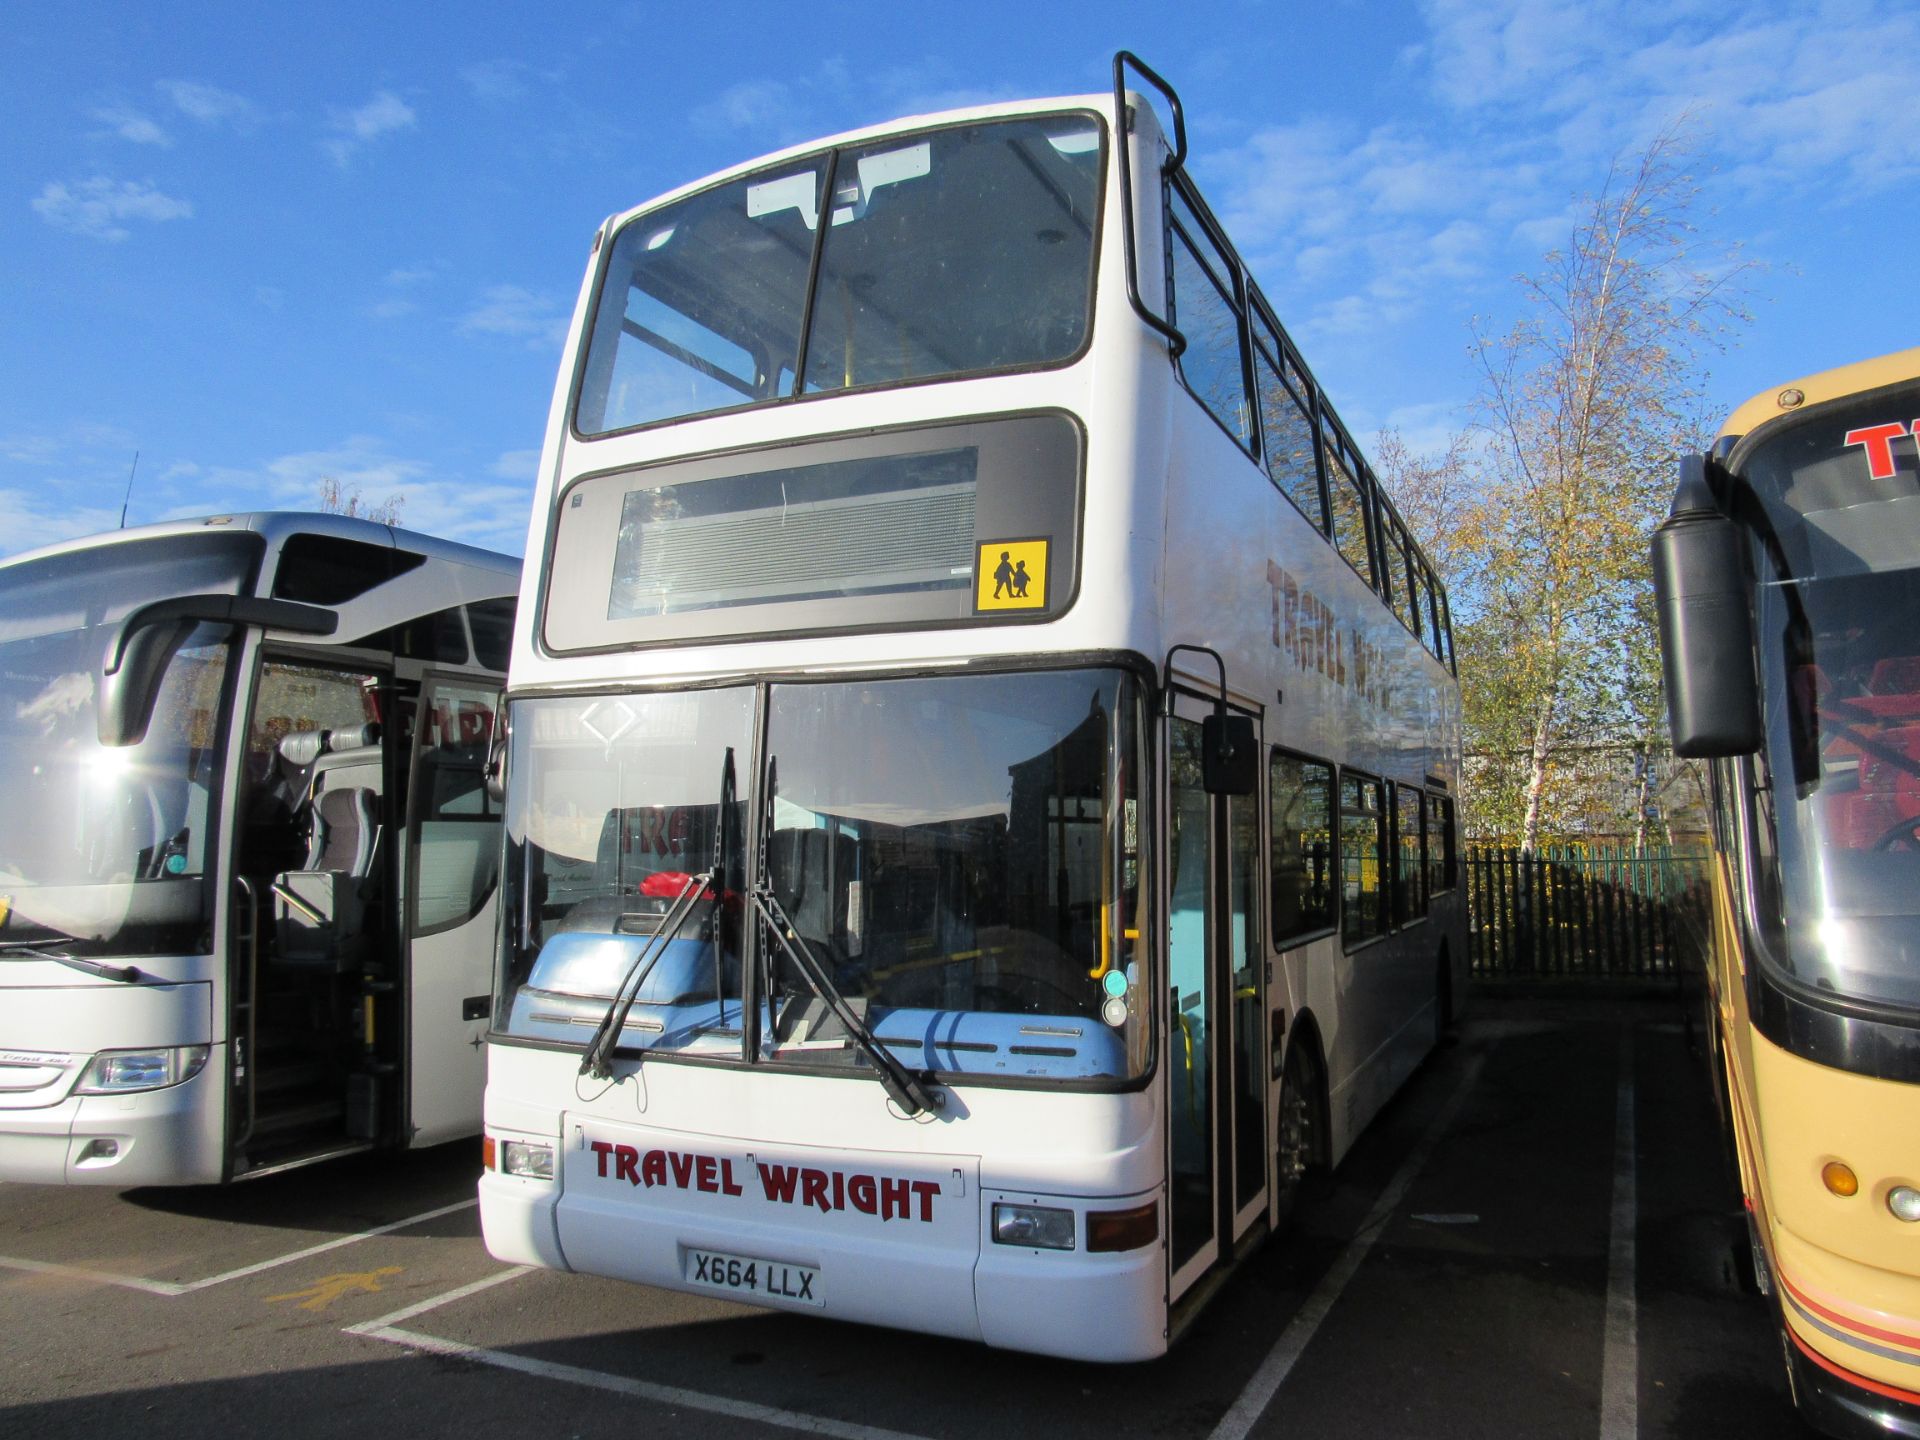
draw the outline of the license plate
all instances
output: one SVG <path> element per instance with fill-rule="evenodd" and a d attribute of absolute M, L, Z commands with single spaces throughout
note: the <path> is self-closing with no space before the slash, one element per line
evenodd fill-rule
<path fill-rule="evenodd" d="M 731 1293 L 823 1306 L 819 1269 L 815 1267 L 689 1248 L 685 1253 L 685 1279 L 690 1283 Z"/>

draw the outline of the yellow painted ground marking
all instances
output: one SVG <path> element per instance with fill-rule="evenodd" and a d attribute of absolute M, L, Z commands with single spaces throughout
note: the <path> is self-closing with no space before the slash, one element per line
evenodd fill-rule
<path fill-rule="evenodd" d="M 298 1308 L 316 1312 L 324 1310 L 337 1300 L 350 1293 L 378 1293 L 382 1290 L 381 1279 L 402 1273 L 403 1267 L 387 1266 L 369 1272 L 336 1274 L 327 1277 L 304 1289 L 268 1297 L 268 1303 L 296 1300 L 302 1301 Z"/>

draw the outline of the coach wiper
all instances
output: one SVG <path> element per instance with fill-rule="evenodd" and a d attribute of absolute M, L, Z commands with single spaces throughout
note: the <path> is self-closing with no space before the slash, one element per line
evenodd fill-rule
<path fill-rule="evenodd" d="M 0 961 L 29 959 L 53 962 L 80 972 L 119 983 L 136 983 L 143 979 L 143 973 L 135 966 L 108 964 L 40 948 L 32 942 L 0 942 Z M 52 943 L 73 943 L 69 937 L 55 939 Z"/>
<path fill-rule="evenodd" d="M 852 1040 L 874 1066 L 884 1090 L 909 1117 L 941 1108 L 944 1097 L 937 1091 L 930 1091 L 877 1040 L 859 1015 L 850 1006 L 810 948 L 798 934 L 772 890 L 771 882 L 763 879 L 752 887 L 751 900 L 775 939 L 810 988 L 843 1025 Z"/>

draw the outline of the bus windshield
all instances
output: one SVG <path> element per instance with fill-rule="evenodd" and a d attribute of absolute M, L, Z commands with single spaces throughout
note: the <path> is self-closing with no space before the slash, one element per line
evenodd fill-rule
<path fill-rule="evenodd" d="M 1101 129 L 1093 115 L 1071 114 L 952 127 L 816 155 L 723 184 L 648 212 L 627 223 L 614 240 L 593 322 L 576 415 L 577 431 L 588 436 L 792 395 L 1061 362 L 1079 352 L 1087 335 L 1101 176 Z"/>
<path fill-rule="evenodd" d="M 770 686 L 672 694 L 518 700 L 513 706 L 508 811 L 508 938 L 500 1008 L 508 1033 L 584 1045 L 626 976 L 643 974 L 623 1045 L 745 1057 L 738 997 L 754 914 L 776 914 L 875 1038 L 909 1069 L 1025 1080 L 1122 1080 L 1144 1073 L 1149 1035 L 1138 849 L 1142 727 L 1137 687 L 1121 672 L 1100 670 Z M 763 1005 L 757 1063 L 872 1071 L 831 1005 L 769 934 L 752 947 Z M 661 919 L 690 884 L 699 891 L 699 913 L 648 952 Z M 763 763 L 750 791 L 747 772 L 754 704 L 765 704 Z M 761 859 L 754 864 L 715 825 L 742 836 L 757 813 Z M 731 773 L 739 774 L 739 811 L 727 817 L 719 801 Z M 774 904 L 743 905 L 754 891 Z"/>
<path fill-rule="evenodd" d="M 113 625 L 138 606 L 176 594 L 239 593 L 250 584 L 262 546 L 251 534 L 219 533 L 130 542 L 0 567 L 0 773 L 6 777 L 6 803 L 0 806 L 0 942 L 59 947 L 67 952 L 129 955 L 203 952 L 210 943 L 211 890 L 205 882 L 227 676 L 228 631 L 201 626 L 171 661 L 143 742 L 120 749 L 101 745 L 97 731 L 95 686 Z"/>
<path fill-rule="evenodd" d="M 1878 457 L 1854 440 L 1878 417 L 1913 414 L 1920 397 L 1912 393 L 1850 402 L 1767 439 L 1736 462 L 1760 507 L 1756 617 L 1767 728 L 1765 784 L 1758 798 L 1756 889 L 1778 961 L 1803 985 L 1842 996 L 1920 1009 L 1920 582 L 1920 478 L 1910 446 L 1894 446 Z"/>

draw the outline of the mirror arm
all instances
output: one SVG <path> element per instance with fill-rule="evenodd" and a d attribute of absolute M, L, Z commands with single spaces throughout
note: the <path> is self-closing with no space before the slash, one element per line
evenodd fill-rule
<path fill-rule="evenodd" d="M 1119 164 L 1121 221 L 1126 285 L 1131 306 L 1144 323 L 1167 339 L 1171 358 L 1177 360 L 1187 347 L 1186 336 L 1168 320 L 1152 312 L 1146 305 L 1140 292 L 1134 218 L 1133 185 L 1129 140 L 1129 110 L 1125 98 L 1125 70 L 1132 68 L 1158 90 L 1170 105 L 1174 123 L 1175 147 L 1160 171 L 1164 180 L 1183 168 L 1188 152 L 1182 104 L 1170 85 L 1129 51 L 1122 50 L 1115 53 L 1113 65 L 1117 152 Z"/>
<path fill-rule="evenodd" d="M 338 615 L 331 609 L 290 601 L 241 596 L 204 594 L 172 597 L 133 609 L 115 628 L 107 644 L 97 679 L 96 727 L 100 744 L 113 748 L 143 741 L 163 677 L 171 660 L 198 624 L 245 626 L 310 635 L 332 635 L 338 627 Z"/>
<path fill-rule="evenodd" d="M 335 611 L 298 602 L 242 596 L 189 595 L 153 602 L 129 613 L 110 640 L 102 670 L 108 676 L 118 672 L 137 632 L 147 628 L 173 624 L 226 623 L 312 635 L 333 635 L 339 623 Z"/>

